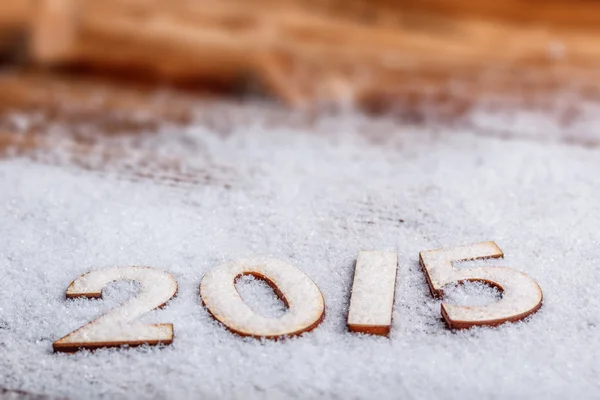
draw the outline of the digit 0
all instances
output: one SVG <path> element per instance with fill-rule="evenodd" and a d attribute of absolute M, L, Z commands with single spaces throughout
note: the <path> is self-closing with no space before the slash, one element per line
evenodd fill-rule
<path fill-rule="evenodd" d="M 315 328 L 324 318 L 325 306 L 323 297 L 317 285 L 305 274 L 295 267 L 280 260 L 267 258 L 256 258 L 235 260 L 220 265 L 206 274 L 202 279 L 200 287 L 200 296 L 209 313 L 231 331 L 240 335 L 271 339 L 302 334 Z M 244 275 L 250 275 L 263 280 L 273 288 L 275 292 L 288 308 L 287 312 L 279 318 L 268 318 L 255 313 L 242 299 L 235 286 L 235 281 Z"/>

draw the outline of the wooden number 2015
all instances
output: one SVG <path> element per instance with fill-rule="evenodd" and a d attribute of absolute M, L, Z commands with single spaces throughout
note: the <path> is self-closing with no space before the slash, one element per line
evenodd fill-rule
<path fill-rule="evenodd" d="M 71 283 L 66 292 L 66 298 L 101 298 L 103 288 L 108 284 L 115 281 L 128 280 L 138 282 L 142 285 L 136 298 L 129 301 L 69 334 L 53 343 L 53 351 L 72 352 L 81 349 L 91 349 L 127 345 L 134 346 L 144 344 L 170 344 L 173 339 L 173 324 L 145 324 L 135 320 L 154 309 L 164 306 L 177 292 L 177 283 L 172 275 L 152 267 L 131 267 L 118 267 L 92 271 L 81 276 Z"/>
<path fill-rule="evenodd" d="M 200 297 L 209 314 L 233 332 L 245 336 L 272 338 L 301 334 L 315 328 L 324 319 L 325 305 L 323 297 L 317 285 L 300 270 L 280 260 L 264 258 L 233 260 L 217 267 L 203 277 L 200 287 Z M 112 281 L 129 280 L 138 282 L 142 285 L 137 297 L 60 339 L 53 343 L 54 351 L 71 352 L 82 348 L 89 349 L 126 345 L 133 346 L 143 344 L 170 344 L 173 339 L 173 324 L 146 324 L 136 320 L 144 314 L 165 304 L 177 293 L 177 282 L 170 274 L 151 267 L 115 267 L 87 273 L 73 281 L 66 291 L 67 298 L 100 298 L 104 287 Z M 443 287 L 454 282 L 479 281 L 498 288 L 502 293 L 502 299 L 486 306 L 470 307 L 441 303 L 441 313 L 450 328 L 456 329 L 487 325 L 492 326 L 525 318 L 539 309 L 542 302 L 542 290 L 529 276 L 511 268 L 499 267 L 457 268 L 451 263 L 468 260 L 503 257 L 503 253 L 493 241 L 466 246 L 421 252 L 419 259 L 432 294 L 437 297 L 443 297 Z M 387 335 L 391 328 L 398 255 L 393 252 L 361 251 L 358 256 L 352 289 L 347 325 L 350 331 L 382 335 Z M 266 318 L 256 313 L 246 305 L 235 287 L 236 280 L 243 275 L 252 275 L 267 282 L 289 309 L 280 318 Z"/>

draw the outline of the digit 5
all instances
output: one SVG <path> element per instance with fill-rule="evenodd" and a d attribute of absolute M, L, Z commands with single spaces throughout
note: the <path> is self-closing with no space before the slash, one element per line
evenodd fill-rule
<path fill-rule="evenodd" d="M 425 273 L 430 290 L 434 297 L 444 297 L 443 287 L 453 282 L 479 281 L 499 289 L 502 293 L 502 299 L 496 302 L 485 306 L 472 307 L 441 303 L 441 313 L 448 326 L 452 329 L 469 328 L 475 326 L 495 326 L 503 323 L 521 320 L 534 313 L 541 307 L 543 297 L 541 287 L 526 274 L 511 268 L 502 267 L 455 268 L 451 263 L 456 262 L 486 258 L 502 258 L 504 254 L 494 242 L 490 241 L 466 246 L 420 252 L 420 263 Z"/>

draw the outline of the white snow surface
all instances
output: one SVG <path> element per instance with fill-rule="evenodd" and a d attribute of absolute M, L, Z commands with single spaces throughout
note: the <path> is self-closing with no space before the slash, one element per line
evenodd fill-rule
<path fill-rule="evenodd" d="M 558 143 L 484 137 L 466 131 L 449 133 L 397 127 L 374 140 L 343 123 L 327 125 L 326 132 L 256 125 L 240 126 L 225 136 L 198 125 L 150 136 L 135 144 L 141 149 L 184 159 L 186 168 L 227 171 L 199 184 L 165 184 L 165 180 L 140 179 L 118 168 L 99 171 L 82 169 L 66 161 L 53 165 L 16 158 L 0 159 L 0 387 L 68 398 L 245 398 L 294 399 L 327 398 L 430 399 L 535 398 L 600 398 L 600 173 L 600 150 Z M 269 341 L 238 337 L 213 320 L 202 306 L 198 291 L 201 276 L 224 261 L 254 256 L 279 258 L 301 269 L 320 287 L 326 301 L 326 316 L 319 328 L 298 338 Z M 419 251 L 479 242 L 494 240 L 505 253 L 505 260 L 489 260 L 460 264 L 515 267 L 539 282 L 545 299 L 539 312 L 519 323 L 453 332 L 447 329 L 440 317 L 440 301 L 431 297 L 417 259 Z M 72 280 L 90 270 L 121 265 L 148 265 L 168 271 L 178 280 L 179 293 L 165 308 L 146 314 L 141 321 L 174 324 L 175 338 L 171 346 L 110 349 L 54 355 L 51 343 L 134 295 L 139 286 L 121 281 L 106 288 L 103 300 L 65 300 L 65 290 Z M 389 338 L 347 333 L 346 322 L 355 260 L 360 250 L 397 251 L 399 264 L 391 334 Z M 284 311 L 272 291 L 249 278 L 237 284 L 245 300 L 264 315 L 278 316 Z M 461 304 L 485 304 L 498 298 L 498 293 L 482 285 L 464 286 L 447 297 Z"/>

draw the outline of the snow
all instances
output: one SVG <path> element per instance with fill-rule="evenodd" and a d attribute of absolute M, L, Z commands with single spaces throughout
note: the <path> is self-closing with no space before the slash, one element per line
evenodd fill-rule
<path fill-rule="evenodd" d="M 236 288 L 240 296 L 251 309 L 258 314 L 267 317 L 274 318 L 278 318 L 284 315 L 287 309 L 285 303 L 277 296 L 273 290 L 264 280 L 256 278 L 252 275 L 242 275 L 236 282 Z"/>
<path fill-rule="evenodd" d="M 222 136 L 198 125 L 149 137 L 138 144 L 141 160 L 146 151 L 186 160 L 173 174 L 206 171 L 211 175 L 196 182 L 174 184 L 163 175 L 152 179 L 116 165 L 97 172 L 72 165 L 67 155 L 55 166 L 14 158 L 0 160 L 0 387 L 72 398 L 398 398 L 598 398 L 600 394 L 600 298 L 598 294 L 600 247 L 600 150 L 556 143 L 479 136 L 467 131 L 448 133 L 397 126 L 376 138 L 357 131 L 350 122 L 334 122 L 307 130 L 247 123 Z M 202 275 L 225 261 L 256 256 L 278 258 L 299 268 L 318 285 L 326 301 L 326 318 L 316 330 L 297 338 L 275 341 L 240 338 L 213 320 L 202 306 L 197 292 Z M 440 319 L 440 301 L 432 298 L 417 260 L 419 251 L 494 240 L 505 254 L 505 259 L 460 263 L 466 267 L 482 265 L 515 267 L 537 281 L 545 294 L 541 310 L 521 323 L 451 332 Z M 137 286 L 122 282 L 109 285 L 102 300 L 65 300 L 65 289 L 75 278 L 92 269 L 131 265 L 149 265 L 174 274 L 180 291 L 165 308 L 146 314 L 141 321 L 174 324 L 175 338 L 171 346 L 112 349 L 54 355 L 51 343 L 134 295 Z M 348 333 L 346 323 L 354 264 L 360 250 L 396 251 L 400 259 L 390 338 Z M 273 292 L 244 280 L 237 285 L 251 305 L 265 304 L 266 313 L 276 314 L 281 307 Z M 465 286 L 449 298 L 461 304 L 485 304 L 498 296 L 491 289 Z M 144 172 L 155 173 L 151 162 Z"/>

